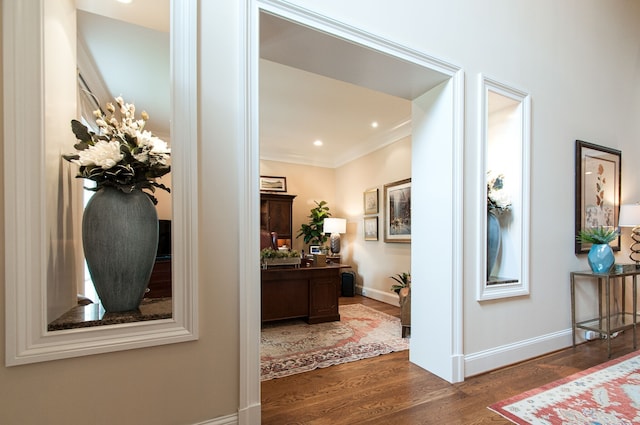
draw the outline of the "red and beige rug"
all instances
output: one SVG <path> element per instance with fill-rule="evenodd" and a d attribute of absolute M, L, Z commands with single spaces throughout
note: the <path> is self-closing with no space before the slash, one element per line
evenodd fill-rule
<path fill-rule="evenodd" d="M 516 424 L 540 424 L 549 425 L 553 424 L 574 425 L 582 424 L 615 425 L 640 424 L 640 352 L 637 351 L 538 388 L 489 406 L 490 409 Z"/>
<path fill-rule="evenodd" d="M 397 351 L 408 350 L 410 341 L 401 337 L 401 328 L 400 319 L 359 304 L 339 306 L 341 321 L 310 325 L 301 320 L 290 321 L 263 325 L 261 335 L 261 380 L 267 380 L 291 375 L 316 369 L 372 357 Z"/>

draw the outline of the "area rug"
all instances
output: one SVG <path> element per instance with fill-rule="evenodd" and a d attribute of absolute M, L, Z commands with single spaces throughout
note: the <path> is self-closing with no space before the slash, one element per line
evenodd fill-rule
<path fill-rule="evenodd" d="M 640 423 L 640 351 L 635 352 L 575 374 L 568 377 L 489 406 L 490 409 L 516 424 L 552 424 L 575 425 L 580 424 L 623 425 Z"/>
<path fill-rule="evenodd" d="M 263 325 L 261 335 L 261 380 L 269 380 L 321 368 L 408 349 L 409 341 L 401 337 L 401 328 L 400 319 L 359 304 L 339 306 L 341 320 L 337 321 L 310 325 L 302 320 L 297 320 Z"/>

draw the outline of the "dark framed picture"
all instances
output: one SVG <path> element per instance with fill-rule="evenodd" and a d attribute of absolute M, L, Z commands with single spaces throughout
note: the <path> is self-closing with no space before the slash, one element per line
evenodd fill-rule
<path fill-rule="evenodd" d="M 260 191 L 275 192 L 287 192 L 286 177 L 264 176 L 260 176 L 259 187 Z"/>
<path fill-rule="evenodd" d="M 621 151 L 597 145 L 576 139 L 575 152 L 575 166 L 576 170 L 575 179 L 575 237 L 582 229 L 603 227 L 614 229 L 618 227 L 618 219 L 621 191 Z M 575 240 L 575 254 L 586 253 L 590 250 L 591 244 Z M 620 251 L 620 236 L 610 244 L 613 250 Z"/>
<path fill-rule="evenodd" d="M 371 189 L 365 191 L 363 195 L 364 201 L 364 215 L 377 214 L 379 210 L 378 204 L 379 192 L 377 188 Z"/>
<path fill-rule="evenodd" d="M 384 242 L 411 243 L 411 179 L 406 179 L 384 185 L 384 206 L 385 210 L 384 225 Z"/>
<path fill-rule="evenodd" d="M 378 241 L 378 219 L 377 215 L 372 217 L 364 217 L 364 241 Z"/>

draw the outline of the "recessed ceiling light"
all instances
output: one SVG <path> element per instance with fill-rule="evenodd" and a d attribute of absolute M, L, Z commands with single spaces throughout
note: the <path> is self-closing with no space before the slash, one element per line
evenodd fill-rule
<path fill-rule="evenodd" d="M 323 144 L 324 143 L 320 140 L 317 140 L 312 143 L 316 146 L 322 146 Z"/>
<path fill-rule="evenodd" d="M 132 3 L 133 0 L 116 0 L 117 2 L 125 4 L 129 4 Z"/>
<path fill-rule="evenodd" d="M 378 123 L 377 121 L 373 121 L 371 124 L 372 129 L 373 128 L 377 128 L 378 127 Z"/>

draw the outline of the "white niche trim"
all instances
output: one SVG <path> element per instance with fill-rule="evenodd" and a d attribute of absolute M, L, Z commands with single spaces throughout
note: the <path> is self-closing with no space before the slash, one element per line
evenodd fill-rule
<path fill-rule="evenodd" d="M 171 1 L 171 14 L 172 138 L 173 256 L 173 314 L 171 319 L 59 331 L 47 331 L 46 308 L 46 221 L 44 179 L 44 61 L 43 40 L 44 0 L 3 1 L 4 100 L 5 284 L 6 332 L 6 365 L 10 366 L 194 340 L 198 338 L 197 285 L 197 150 L 197 99 L 196 95 L 197 79 L 197 0 Z"/>
<path fill-rule="evenodd" d="M 529 295 L 530 185 L 530 135 L 531 115 L 530 94 L 479 74 L 479 135 L 480 151 L 478 167 L 484 178 L 478 178 L 479 208 L 477 228 L 478 254 L 477 274 L 478 278 L 477 301 Z M 503 280 L 497 279 L 489 284 L 487 277 L 487 211 L 486 204 L 488 172 L 505 175 L 505 181 L 508 181 L 513 208 L 501 218 L 503 229 L 503 243 L 500 249 L 501 255 L 496 267 L 498 275 L 504 276 Z"/>

